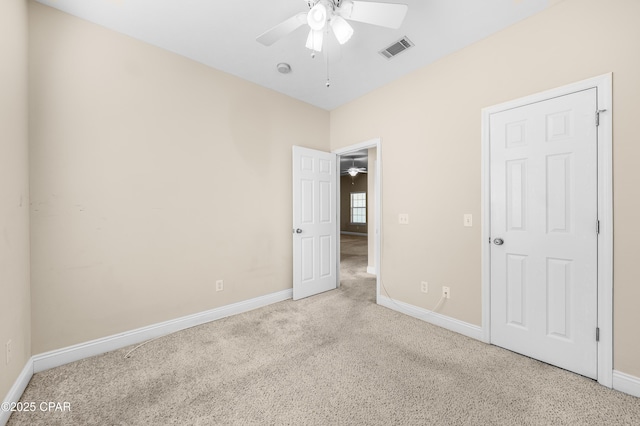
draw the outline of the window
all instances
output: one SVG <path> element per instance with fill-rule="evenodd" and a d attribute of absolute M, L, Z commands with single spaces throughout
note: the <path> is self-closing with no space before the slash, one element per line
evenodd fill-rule
<path fill-rule="evenodd" d="M 351 223 L 366 224 L 366 192 L 353 192 L 350 199 Z"/>

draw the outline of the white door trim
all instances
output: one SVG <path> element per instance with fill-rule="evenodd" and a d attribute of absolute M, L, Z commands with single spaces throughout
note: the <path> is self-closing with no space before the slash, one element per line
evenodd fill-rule
<path fill-rule="evenodd" d="M 598 383 L 611 388 L 613 384 L 613 205 L 612 120 L 612 73 L 603 75 L 486 108 L 482 109 L 482 210 L 483 214 L 482 227 L 482 320 L 483 340 L 487 343 L 491 342 L 490 329 L 490 285 L 491 281 L 489 237 L 491 237 L 490 218 L 490 145 L 489 122 L 491 114 L 587 89 L 597 88 L 597 110 L 605 110 L 600 115 L 598 131 L 598 213 L 600 225 L 600 231 L 598 239 L 598 326 L 600 330 L 600 339 L 598 345 Z M 596 111 L 594 111 L 594 121 L 596 118 Z"/>
<path fill-rule="evenodd" d="M 381 207 L 382 203 L 381 196 L 382 166 L 381 155 L 381 138 L 374 138 L 369 140 L 332 151 L 334 153 L 339 156 L 364 149 L 376 148 L 376 165 L 374 181 L 375 190 L 374 211 L 375 219 L 374 223 L 375 235 L 375 264 L 376 286 L 376 303 L 379 304 L 381 275 L 381 238 L 382 234 L 381 225 Z M 339 272 L 340 274 L 340 222 L 338 219 L 337 224 L 338 228 L 337 249 L 337 262 L 336 269 L 338 277 L 338 287 L 340 282 Z M 340 184 L 338 184 L 336 193 L 337 199 L 337 210 L 339 216 L 340 208 Z M 337 161 L 338 175 L 339 177 L 340 161 Z"/>

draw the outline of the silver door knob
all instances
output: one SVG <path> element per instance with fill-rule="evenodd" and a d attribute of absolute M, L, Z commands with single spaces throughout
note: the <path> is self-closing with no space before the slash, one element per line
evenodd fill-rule
<path fill-rule="evenodd" d="M 503 245 L 504 243 L 503 239 L 499 238 L 495 238 L 497 239 L 494 239 L 494 244 L 497 245 Z"/>
<path fill-rule="evenodd" d="M 299 234 L 303 232 L 302 229 L 298 228 L 296 228 L 295 231 L 295 233 Z"/>

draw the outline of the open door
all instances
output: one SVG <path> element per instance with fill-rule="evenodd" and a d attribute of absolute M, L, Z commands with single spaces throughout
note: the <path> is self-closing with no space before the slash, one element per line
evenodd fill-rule
<path fill-rule="evenodd" d="M 337 288 L 337 212 L 336 207 L 337 167 L 335 154 L 294 146 L 293 151 L 293 299 L 296 300 Z"/>

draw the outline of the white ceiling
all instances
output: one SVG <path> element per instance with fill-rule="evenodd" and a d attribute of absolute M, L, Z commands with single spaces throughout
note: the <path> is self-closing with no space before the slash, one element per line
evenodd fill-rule
<path fill-rule="evenodd" d="M 406 3 L 409 8 L 402 28 L 394 30 L 351 21 L 355 34 L 341 49 L 341 59 L 329 58 L 329 75 L 332 85 L 327 89 L 325 59 L 321 53 L 314 60 L 305 45 L 308 28 L 303 27 L 267 48 L 254 40 L 257 36 L 295 14 L 309 9 L 305 0 L 37 0 L 44 4 L 202 63 L 327 110 L 333 109 L 519 21 L 547 8 L 550 0 L 387 0 L 388 3 Z M 414 47 L 389 60 L 377 53 L 405 35 L 415 43 Z M 286 62 L 292 66 L 291 74 L 280 74 L 275 67 L 279 62 Z"/>

